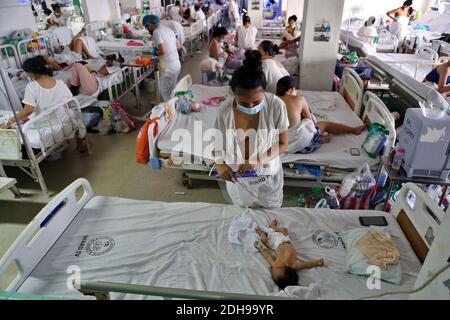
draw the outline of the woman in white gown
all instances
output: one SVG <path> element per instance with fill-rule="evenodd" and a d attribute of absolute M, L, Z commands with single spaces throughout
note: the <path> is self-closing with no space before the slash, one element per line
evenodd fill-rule
<path fill-rule="evenodd" d="M 263 71 L 265 75 L 267 83 L 266 91 L 275 94 L 276 92 L 276 86 L 279 80 L 284 77 L 290 75 L 286 69 L 278 60 L 274 59 L 275 54 L 278 49 L 271 41 L 266 40 L 261 42 L 258 48 L 259 53 L 261 54 Z"/>
<path fill-rule="evenodd" d="M 390 26 L 390 33 L 398 38 L 399 41 L 403 41 L 408 34 L 408 27 L 410 18 L 409 14 L 409 10 L 412 6 L 412 0 L 408 0 L 403 3 L 402 7 L 389 11 L 386 13 L 388 17 L 392 19 L 393 21 Z"/>
<path fill-rule="evenodd" d="M 262 61 L 258 51 L 247 51 L 243 66 L 235 71 L 231 80 L 230 85 L 233 94 L 224 102 L 225 105 L 218 114 L 214 127 L 217 135 L 214 139 L 214 157 L 218 174 L 226 183 L 227 191 L 233 203 L 245 207 L 280 207 L 283 199 L 283 173 L 280 155 L 284 153 L 288 144 L 288 120 L 286 107 L 283 101 L 273 94 L 265 92 L 266 79 L 262 69 Z M 254 173 L 251 177 L 242 178 L 238 177 L 250 173 Z"/>

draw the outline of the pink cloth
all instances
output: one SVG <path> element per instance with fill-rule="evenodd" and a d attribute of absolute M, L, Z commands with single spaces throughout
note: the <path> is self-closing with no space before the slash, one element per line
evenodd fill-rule
<path fill-rule="evenodd" d="M 202 101 L 203 104 L 211 106 L 218 106 L 225 100 L 224 97 L 210 97 L 212 98 L 208 98 Z"/>
<path fill-rule="evenodd" d="M 83 65 L 77 63 L 72 66 L 72 76 L 70 80 L 70 85 L 78 87 L 81 94 L 89 96 L 93 95 L 97 91 L 99 84 L 97 80 L 94 75 L 89 72 Z"/>

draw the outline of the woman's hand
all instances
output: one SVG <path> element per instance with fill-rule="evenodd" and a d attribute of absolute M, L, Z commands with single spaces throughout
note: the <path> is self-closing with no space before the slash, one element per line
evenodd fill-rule
<path fill-rule="evenodd" d="M 240 166 L 239 169 L 239 173 L 242 175 L 250 171 L 255 171 L 261 167 L 262 165 L 260 161 L 258 159 L 256 163 L 246 163 Z"/>
<path fill-rule="evenodd" d="M 235 183 L 235 180 L 234 173 L 230 166 L 229 166 L 225 164 L 217 164 L 216 166 L 219 177 L 224 180 Z"/>

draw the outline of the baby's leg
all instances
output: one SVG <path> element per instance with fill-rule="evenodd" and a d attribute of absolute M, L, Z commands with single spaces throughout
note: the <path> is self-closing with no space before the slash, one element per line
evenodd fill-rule
<path fill-rule="evenodd" d="M 345 134 L 349 133 L 357 135 L 361 134 L 365 129 L 367 125 L 363 125 L 358 127 L 350 127 L 339 123 L 327 121 L 318 121 L 317 125 L 321 131 L 323 133 L 327 132 L 331 134 Z"/>

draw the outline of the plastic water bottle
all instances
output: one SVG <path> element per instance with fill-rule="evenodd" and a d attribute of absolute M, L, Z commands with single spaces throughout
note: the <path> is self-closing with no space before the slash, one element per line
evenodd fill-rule
<path fill-rule="evenodd" d="M 380 188 L 381 188 L 385 187 L 387 182 L 388 176 L 388 174 L 385 168 L 383 167 L 382 167 L 379 175 L 378 184 Z"/>
<path fill-rule="evenodd" d="M 340 208 L 340 204 L 335 190 L 329 187 L 325 187 L 325 191 L 326 195 L 325 199 L 327 204 L 327 207 L 331 209 L 338 209 Z"/>
<path fill-rule="evenodd" d="M 397 170 L 396 171 L 400 169 L 404 156 L 406 150 L 404 148 L 398 147 L 396 150 L 396 152 L 391 166 L 393 170 Z"/>

